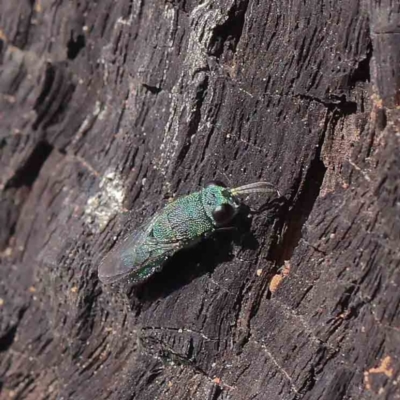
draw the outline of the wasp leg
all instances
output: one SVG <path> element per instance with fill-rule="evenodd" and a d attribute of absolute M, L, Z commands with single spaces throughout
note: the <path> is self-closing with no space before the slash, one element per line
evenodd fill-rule
<path fill-rule="evenodd" d="M 238 228 L 234 226 L 228 226 L 226 227 L 220 227 L 215 229 L 215 232 L 238 232 Z"/>

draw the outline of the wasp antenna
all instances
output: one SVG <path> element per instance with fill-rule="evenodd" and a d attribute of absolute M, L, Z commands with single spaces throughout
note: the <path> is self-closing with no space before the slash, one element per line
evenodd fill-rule
<path fill-rule="evenodd" d="M 254 193 L 262 193 L 277 192 L 279 196 L 280 196 L 279 192 L 273 184 L 268 182 L 256 182 L 249 184 L 245 185 L 235 188 L 231 189 L 231 193 L 234 195 L 240 195 Z"/>

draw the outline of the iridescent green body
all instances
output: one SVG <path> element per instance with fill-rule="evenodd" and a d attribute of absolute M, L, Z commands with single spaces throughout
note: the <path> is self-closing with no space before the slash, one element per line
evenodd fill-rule
<path fill-rule="evenodd" d="M 101 262 L 98 272 L 100 280 L 104 283 L 114 283 L 127 278 L 131 283 L 139 284 L 161 269 L 166 260 L 177 251 L 191 245 L 199 240 L 212 234 L 215 230 L 229 222 L 237 212 L 240 206 L 238 194 L 267 191 L 265 186 L 270 184 L 261 182 L 234 189 L 226 188 L 218 184 L 213 184 L 199 191 L 177 199 L 168 204 L 146 223 L 136 230 L 127 234 L 124 238 Z"/>

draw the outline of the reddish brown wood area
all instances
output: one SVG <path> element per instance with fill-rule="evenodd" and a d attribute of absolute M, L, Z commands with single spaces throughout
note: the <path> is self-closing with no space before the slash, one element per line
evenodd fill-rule
<path fill-rule="evenodd" d="M 0 399 L 110 400 L 271 400 L 400 399 L 400 3 L 394 0 L 313 0 L 307 1 L 193 0 L 81 0 L 0 1 Z M 277 185 L 282 197 L 269 202 L 262 212 L 238 222 L 240 239 L 226 231 L 174 256 L 160 273 L 141 287 L 101 285 L 97 276 L 98 263 L 119 237 L 155 213 L 172 197 L 197 190 L 215 178 L 236 186 L 264 179 Z M 248 200 L 249 206 L 260 205 L 264 200 L 259 196 Z"/>

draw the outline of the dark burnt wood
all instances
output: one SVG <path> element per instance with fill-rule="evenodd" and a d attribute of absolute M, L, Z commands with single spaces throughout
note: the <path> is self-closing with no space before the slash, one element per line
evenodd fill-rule
<path fill-rule="evenodd" d="M 138 399 L 260 400 L 305 399 L 399 399 L 400 305 L 400 108 L 400 7 L 396 0 L 347 1 L 164 1 L 0 1 L 0 247 L 0 398 L 45 400 Z M 97 279 L 98 260 L 110 250 L 117 236 L 135 227 L 163 206 L 170 197 L 195 191 L 214 178 L 235 186 L 264 179 L 278 185 L 281 199 L 248 198 L 248 206 L 267 205 L 249 221 L 243 215 L 238 236 L 227 232 L 173 257 L 162 272 L 141 287 L 104 287 Z"/>

